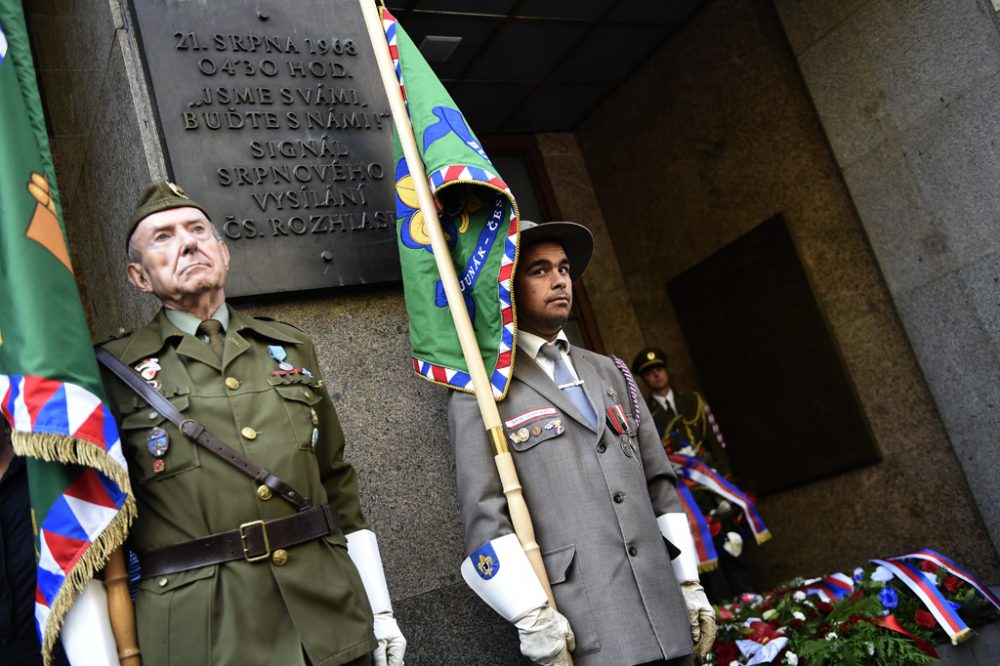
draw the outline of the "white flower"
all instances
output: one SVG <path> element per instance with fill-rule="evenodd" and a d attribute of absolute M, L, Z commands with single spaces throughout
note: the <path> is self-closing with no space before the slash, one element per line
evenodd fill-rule
<path fill-rule="evenodd" d="M 875 647 L 873 643 L 871 642 L 865 642 L 864 646 L 869 656 L 873 656 L 875 653 Z"/>
<path fill-rule="evenodd" d="M 793 618 L 800 621 L 804 622 L 806 620 L 806 616 L 800 611 L 794 611 L 793 614 Z"/>
<path fill-rule="evenodd" d="M 801 602 L 805 600 L 807 595 L 801 590 L 797 590 L 793 595 L 793 600 L 797 602 Z"/>
<path fill-rule="evenodd" d="M 830 632 L 825 636 L 825 640 L 830 641 L 836 640 L 838 637 L 836 633 L 834 632 Z"/>
<path fill-rule="evenodd" d="M 895 575 L 890 570 L 880 564 L 870 576 L 873 581 L 885 583 L 893 579 Z"/>
<path fill-rule="evenodd" d="M 777 610 L 772 608 L 767 610 L 762 613 L 762 619 L 766 621 L 770 620 L 778 614 Z"/>
<path fill-rule="evenodd" d="M 787 651 L 784 656 L 782 663 L 787 664 L 790 666 L 797 666 L 799 662 L 797 654 L 791 651 Z"/>
<path fill-rule="evenodd" d="M 729 665 L 730 666 L 741 666 L 741 665 L 738 660 L 732 660 Z"/>

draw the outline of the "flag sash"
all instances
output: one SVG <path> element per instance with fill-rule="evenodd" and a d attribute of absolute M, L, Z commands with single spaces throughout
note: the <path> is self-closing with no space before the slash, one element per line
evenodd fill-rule
<path fill-rule="evenodd" d="M 668 457 L 675 466 L 679 475 L 722 497 L 740 508 L 746 518 L 757 543 L 762 543 L 768 540 L 771 536 L 759 514 L 753 501 L 735 486 L 699 459 L 697 457 L 674 453 L 668 453 Z"/>
<path fill-rule="evenodd" d="M 679 483 L 676 487 L 681 503 L 687 516 L 695 546 L 698 559 L 698 568 L 700 572 L 712 571 L 718 568 L 718 558 L 710 528 L 704 515 L 695 500 L 690 490 L 685 483 Z"/>

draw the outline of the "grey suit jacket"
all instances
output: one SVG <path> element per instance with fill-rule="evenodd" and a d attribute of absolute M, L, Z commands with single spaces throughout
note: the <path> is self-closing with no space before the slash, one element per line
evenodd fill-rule
<path fill-rule="evenodd" d="M 619 404 L 631 415 L 626 381 L 611 359 L 571 346 L 570 355 L 600 422 L 595 430 L 535 361 L 518 349 L 512 383 L 507 398 L 498 405 L 507 433 L 516 435 L 510 445 L 558 608 L 568 619 L 576 635 L 576 666 L 625 665 L 688 655 L 692 650 L 686 608 L 655 518 L 663 514 L 684 512 L 675 491 L 676 478 L 666 457 L 647 407 L 641 399 L 636 457 L 626 457 L 616 434 L 606 422 L 605 408 Z M 490 540 L 513 532 L 491 451 L 473 395 L 452 392 L 449 404 L 450 434 L 456 460 L 458 493 L 468 555 Z"/>

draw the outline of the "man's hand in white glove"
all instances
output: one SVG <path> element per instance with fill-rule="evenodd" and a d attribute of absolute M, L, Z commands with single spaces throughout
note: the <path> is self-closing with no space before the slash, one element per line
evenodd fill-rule
<path fill-rule="evenodd" d="M 514 622 L 518 630 L 520 639 L 520 647 L 522 654 L 541 666 L 564 666 L 568 664 L 569 652 L 575 649 L 575 636 L 566 618 L 546 604 L 532 610 Z"/>
<path fill-rule="evenodd" d="M 407 643 L 398 626 L 391 611 L 378 613 L 374 614 L 374 634 L 378 642 L 376 649 L 373 654 L 374 666 L 404 666 L 404 654 Z"/>
<path fill-rule="evenodd" d="M 681 588 L 688 612 L 692 639 L 694 646 L 694 653 L 699 657 L 703 657 L 710 651 L 716 635 L 716 620 L 714 610 L 709 602 L 701 585 L 695 581 L 688 581 L 681 584 Z"/>

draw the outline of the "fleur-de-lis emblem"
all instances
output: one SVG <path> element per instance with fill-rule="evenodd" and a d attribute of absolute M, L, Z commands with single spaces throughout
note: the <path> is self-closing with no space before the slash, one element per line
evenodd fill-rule
<path fill-rule="evenodd" d="M 494 561 L 491 556 L 487 556 L 483 554 L 480 554 L 477 568 L 483 577 L 489 579 L 493 574 Z"/>

